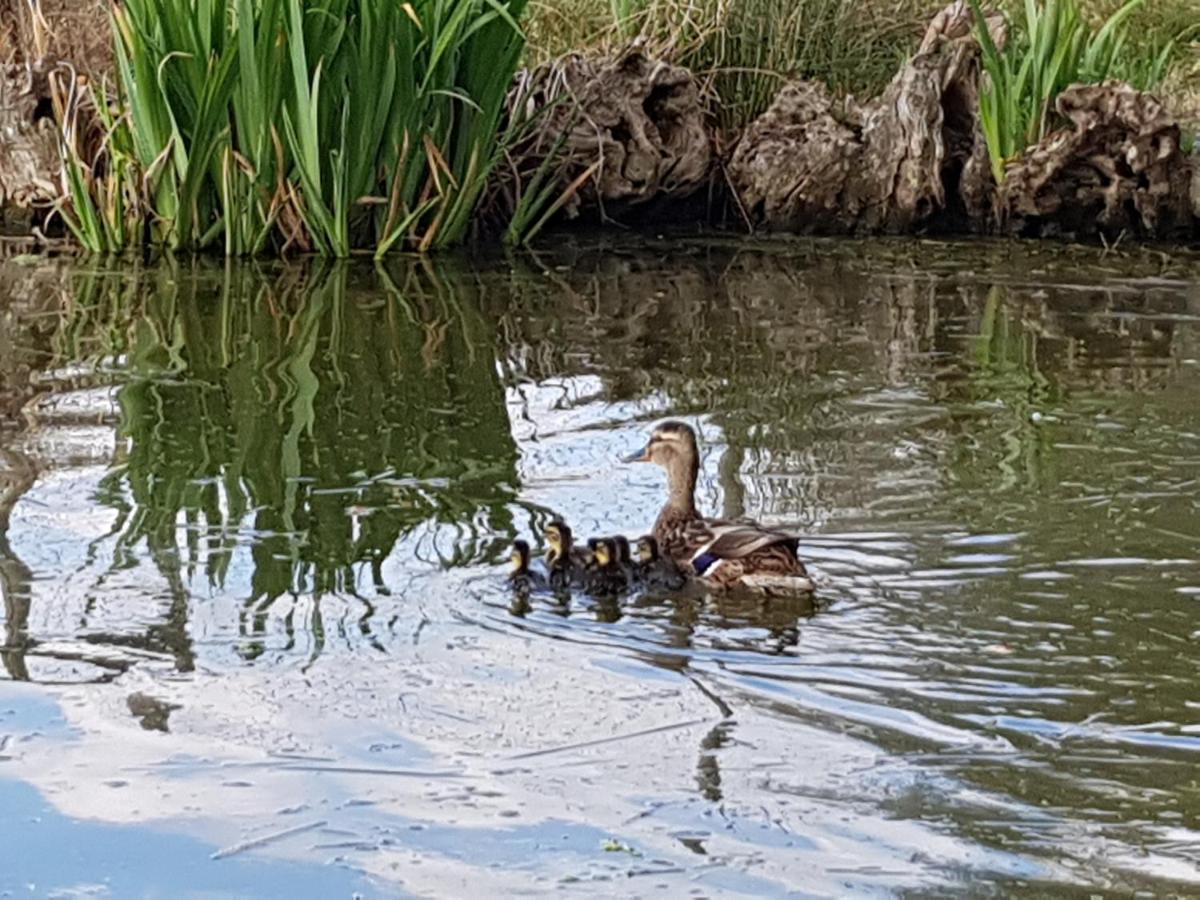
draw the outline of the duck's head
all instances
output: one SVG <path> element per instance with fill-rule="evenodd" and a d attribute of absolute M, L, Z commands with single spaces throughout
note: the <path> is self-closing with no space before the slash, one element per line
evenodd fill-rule
<path fill-rule="evenodd" d="M 682 422 L 673 420 L 659 424 L 652 433 L 647 443 L 641 450 L 624 458 L 624 463 L 649 462 L 657 464 L 670 470 L 680 463 L 694 464 L 698 459 L 698 450 L 695 432 L 690 426 Z"/>
<path fill-rule="evenodd" d="M 602 568 L 609 566 L 613 560 L 615 555 L 613 542 L 610 539 L 605 538 L 596 540 L 594 551 L 594 556 L 596 564 Z"/>
<path fill-rule="evenodd" d="M 667 421 L 657 426 L 652 433 L 648 442 L 641 450 L 625 458 L 624 462 L 650 462 L 663 467 L 667 472 L 670 489 L 670 504 L 676 508 L 685 511 L 694 511 L 694 493 L 699 467 L 699 454 L 695 432 L 689 425 L 678 421 Z"/>
<path fill-rule="evenodd" d="M 511 554 L 511 561 L 514 575 L 524 573 L 528 568 L 530 557 L 530 548 L 528 543 L 523 540 L 516 540 L 513 544 Z"/>
<path fill-rule="evenodd" d="M 639 562 L 643 564 L 648 564 L 657 561 L 659 557 L 659 551 L 657 539 L 651 535 L 646 535 L 638 539 L 637 544 L 637 554 Z"/>
<path fill-rule="evenodd" d="M 573 544 L 573 538 L 571 530 L 562 520 L 554 520 L 546 527 L 545 538 L 548 547 L 547 558 L 551 565 L 559 560 L 567 557 Z"/>

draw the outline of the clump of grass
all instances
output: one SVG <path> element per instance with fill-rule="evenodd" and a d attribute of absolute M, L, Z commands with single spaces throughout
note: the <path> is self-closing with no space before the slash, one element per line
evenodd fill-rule
<path fill-rule="evenodd" d="M 996 46 L 987 28 L 980 0 L 970 0 L 975 14 L 984 68 L 988 75 L 980 89 L 980 117 L 996 182 L 1003 182 L 1006 164 L 1043 138 L 1057 124 L 1053 107 L 1059 94 L 1072 83 L 1099 83 L 1109 78 L 1128 80 L 1145 89 L 1159 84 L 1167 73 L 1174 46 L 1170 41 L 1147 56 L 1146 46 L 1136 46 L 1130 41 L 1129 21 L 1145 0 L 1128 0 L 1097 27 L 1090 26 L 1076 0 L 1025 0 L 1024 21 L 1010 29 L 1010 39 L 1002 50 Z"/>
<path fill-rule="evenodd" d="M 93 98 L 107 128 L 101 165 L 86 157 L 77 141 L 67 141 L 68 223 L 87 248 L 103 251 L 120 249 L 143 239 L 173 248 L 202 249 L 221 247 L 230 255 L 296 248 L 340 257 L 362 248 L 382 253 L 400 244 L 426 249 L 458 243 L 467 235 L 479 195 L 498 157 L 503 103 L 525 43 L 518 23 L 525 0 L 126 0 L 113 10 L 117 90 Z M 117 200 L 139 200 L 133 208 Z"/>
<path fill-rule="evenodd" d="M 691 69 L 715 88 L 714 108 L 720 125 L 735 132 L 764 111 L 788 77 L 820 79 L 837 91 L 871 95 L 886 85 L 905 56 L 916 47 L 928 17 L 945 3 L 940 0 L 908 0 L 853 2 L 849 0 L 546 0 L 533 6 L 530 32 L 535 62 L 577 50 L 606 51 L 638 38 L 655 54 Z"/>
<path fill-rule="evenodd" d="M 661 0 L 534 0 L 529 28 L 534 63 L 572 51 L 606 52 L 636 37 L 648 44 L 653 52 L 711 79 L 716 98 L 713 105 L 719 124 L 734 133 L 764 110 L 786 79 L 797 77 L 822 80 L 836 92 L 872 96 L 886 85 L 904 59 L 914 51 L 929 20 L 947 0 Z M 1080 0 L 1072 3 L 1079 23 L 1095 36 L 1120 12 L 1124 41 L 1105 44 L 1112 53 L 1108 74 L 1143 88 L 1153 87 L 1178 68 L 1189 29 L 1197 25 L 1195 0 L 1154 0 L 1122 14 L 1127 0 Z M 1022 0 L 1002 0 L 996 5 L 1018 16 L 1027 9 Z"/>

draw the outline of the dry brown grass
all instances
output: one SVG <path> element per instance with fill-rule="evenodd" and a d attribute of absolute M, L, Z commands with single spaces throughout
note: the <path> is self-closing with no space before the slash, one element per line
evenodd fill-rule
<path fill-rule="evenodd" d="M 918 44 L 927 21 L 950 0 L 538 0 L 529 7 L 530 62 L 541 62 L 574 50 L 606 51 L 639 37 L 656 53 L 714 79 L 723 124 L 736 127 L 759 113 L 786 78 L 796 76 L 824 81 L 836 91 L 870 97 L 883 87 Z M 1131 21 L 1130 32 L 1150 55 L 1198 21 L 1196 0 L 1147 0 Z M 1193 109 L 1200 86 L 1195 66 L 1189 67 L 1186 47 L 1162 91 L 1182 115 Z M 1079 0 L 1085 15 L 1100 22 L 1125 0 Z M 1023 0 L 996 0 L 1014 19 L 1021 20 Z"/>
<path fill-rule="evenodd" d="M 90 74 L 108 71 L 112 64 L 112 41 L 109 20 L 109 0 L 39 0 L 40 16 L 35 15 L 30 0 L 0 0 L 0 62 L 19 63 L 32 62 L 45 57 L 69 61 L 79 70 Z"/>

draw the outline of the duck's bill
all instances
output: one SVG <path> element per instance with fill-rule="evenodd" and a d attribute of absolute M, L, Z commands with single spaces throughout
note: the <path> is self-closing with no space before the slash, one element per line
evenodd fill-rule
<path fill-rule="evenodd" d="M 621 458 L 622 463 L 648 462 L 650 459 L 650 448 L 648 444 L 636 452 Z"/>

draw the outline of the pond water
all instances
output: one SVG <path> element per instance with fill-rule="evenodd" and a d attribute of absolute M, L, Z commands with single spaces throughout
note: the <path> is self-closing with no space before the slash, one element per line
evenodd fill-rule
<path fill-rule="evenodd" d="M 539 255 L 337 265 L 104 264 L 25 259 L 0 266 L 0 399 L 8 416 L 0 441 L 0 663 L 0 893 L 321 897 L 572 892 L 632 895 L 847 894 L 1200 891 L 1200 257 L 1146 250 L 1107 253 L 1047 245 L 655 240 L 568 240 Z M 618 463 L 665 416 L 685 418 L 703 434 L 702 510 L 796 530 L 819 586 L 813 602 L 701 597 L 515 601 L 503 583 L 508 545 L 562 514 L 580 535 L 648 531 L 665 493 L 661 471 Z"/>

